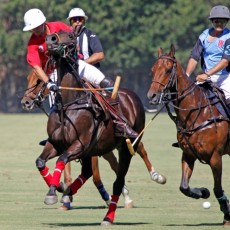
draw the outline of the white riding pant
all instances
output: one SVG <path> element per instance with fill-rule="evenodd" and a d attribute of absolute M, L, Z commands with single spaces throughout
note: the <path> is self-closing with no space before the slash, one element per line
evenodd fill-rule
<path fill-rule="evenodd" d="M 105 77 L 105 75 L 98 69 L 94 66 L 85 62 L 85 61 L 79 59 L 78 62 L 79 66 L 78 69 L 79 75 L 82 79 L 83 77 L 89 81 L 93 86 L 98 87 L 99 87 L 100 83 Z"/>
<path fill-rule="evenodd" d="M 105 77 L 105 75 L 98 69 L 94 66 L 85 62 L 85 61 L 79 59 L 78 62 L 79 66 L 78 67 L 78 73 L 81 78 L 83 78 L 83 77 L 93 85 L 93 86 L 98 87 L 99 87 L 100 83 Z M 55 93 L 51 91 L 50 90 L 49 97 L 49 102 L 51 108 L 54 103 L 55 103 Z M 57 83 L 57 71 L 56 69 L 50 74 L 49 75 L 49 79 L 53 81 L 55 83 Z"/>
<path fill-rule="evenodd" d="M 55 93 L 51 91 L 49 93 L 49 101 L 50 109 L 55 103 Z M 51 73 L 49 74 L 49 78 L 52 82 L 57 83 L 57 69 L 56 69 Z"/>
<path fill-rule="evenodd" d="M 217 83 L 215 84 L 222 89 L 224 93 L 226 99 L 230 98 L 230 73 L 223 75 L 213 75 L 211 76 L 211 80 L 213 83 Z"/>

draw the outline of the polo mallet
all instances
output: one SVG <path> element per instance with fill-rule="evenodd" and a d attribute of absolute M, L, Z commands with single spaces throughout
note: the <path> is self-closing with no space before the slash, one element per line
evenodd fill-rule
<path fill-rule="evenodd" d="M 77 88 L 69 87 L 59 86 L 58 89 L 70 90 L 81 91 L 97 91 L 108 90 L 112 91 L 113 89 L 113 87 L 99 88 L 89 88 L 91 89 L 83 88 Z"/>
<path fill-rule="evenodd" d="M 117 96 L 118 91 L 121 79 L 121 76 L 116 76 L 116 78 L 113 89 L 111 97 L 111 99 L 115 99 Z"/>
<path fill-rule="evenodd" d="M 144 131 L 150 124 L 161 111 L 165 106 L 165 103 L 156 113 L 147 124 L 139 134 L 136 138 L 133 143 L 131 141 L 128 137 L 126 140 L 127 146 L 131 154 L 131 155 L 135 155 L 134 146 L 139 139 L 141 135 L 142 135 Z"/>

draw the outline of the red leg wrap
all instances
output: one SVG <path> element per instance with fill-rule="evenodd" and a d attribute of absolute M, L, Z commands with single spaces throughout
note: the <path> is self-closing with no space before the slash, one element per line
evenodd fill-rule
<path fill-rule="evenodd" d="M 70 185 L 70 189 L 72 193 L 73 196 L 75 193 L 77 193 L 78 189 L 80 189 L 84 183 L 85 183 L 87 179 L 85 178 L 81 175 L 80 174 L 76 180 L 75 178 L 75 181 Z"/>
<path fill-rule="evenodd" d="M 43 170 L 39 171 L 41 175 L 45 181 L 48 186 L 50 186 L 52 178 L 52 176 L 49 172 L 49 169 L 46 165 L 45 168 Z"/>
<path fill-rule="evenodd" d="M 56 167 L 54 171 L 53 177 L 51 183 L 51 184 L 56 186 L 57 187 L 59 186 L 60 182 L 61 175 L 63 170 L 64 170 L 65 166 L 65 163 L 62 161 L 56 163 Z"/>
<path fill-rule="evenodd" d="M 117 208 L 117 204 L 119 199 L 119 196 L 115 195 L 110 196 L 112 197 L 109 207 L 109 209 L 106 215 L 106 219 L 107 217 L 111 222 L 112 223 L 113 223 L 115 216 L 115 212 Z"/>

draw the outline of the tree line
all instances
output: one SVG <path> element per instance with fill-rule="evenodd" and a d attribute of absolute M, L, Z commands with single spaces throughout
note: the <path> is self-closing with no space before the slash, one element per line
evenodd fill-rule
<path fill-rule="evenodd" d="M 26 77 L 31 69 L 26 62 L 27 43 L 30 36 L 30 32 L 23 32 L 24 22 L 23 18 L 26 11 L 32 8 L 38 8 L 43 11 L 48 21 L 61 21 L 68 23 L 66 19 L 70 10 L 75 7 L 81 7 L 89 17 L 86 26 L 94 31 L 99 37 L 102 43 L 106 57 L 101 63 L 102 67 L 101 69 L 105 75 L 113 78 L 119 73 L 122 77 L 121 86 L 133 89 L 141 98 L 144 105 L 148 107 L 148 101 L 146 96 L 149 85 L 151 81 L 150 73 L 152 65 L 156 59 L 157 49 L 161 46 L 165 52 L 168 52 L 172 42 L 176 48 L 176 57 L 185 68 L 192 47 L 195 43 L 198 36 L 203 30 L 211 25 L 208 19 L 209 13 L 211 9 L 214 5 L 222 4 L 230 8 L 230 4 L 229 0 L 222 0 L 221 2 L 214 0 L 196 0 L 192 1 L 188 0 L 118 0 L 86 0 L 76 3 L 76 0 L 1 0 L 0 9 L 0 17 L 1 21 L 0 28 L 0 112 L 23 112 L 20 103 L 20 98 L 23 94 L 27 83 Z"/>

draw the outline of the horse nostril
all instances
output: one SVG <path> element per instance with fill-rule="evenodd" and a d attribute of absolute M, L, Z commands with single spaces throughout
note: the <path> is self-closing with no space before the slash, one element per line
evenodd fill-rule
<path fill-rule="evenodd" d="M 21 103 L 22 108 L 26 110 L 30 108 L 31 106 L 30 102 L 27 100 L 22 100 Z"/>
<path fill-rule="evenodd" d="M 149 103 L 153 105 L 155 105 L 159 103 L 157 98 L 156 94 L 152 94 L 150 98 L 149 96 Z"/>

